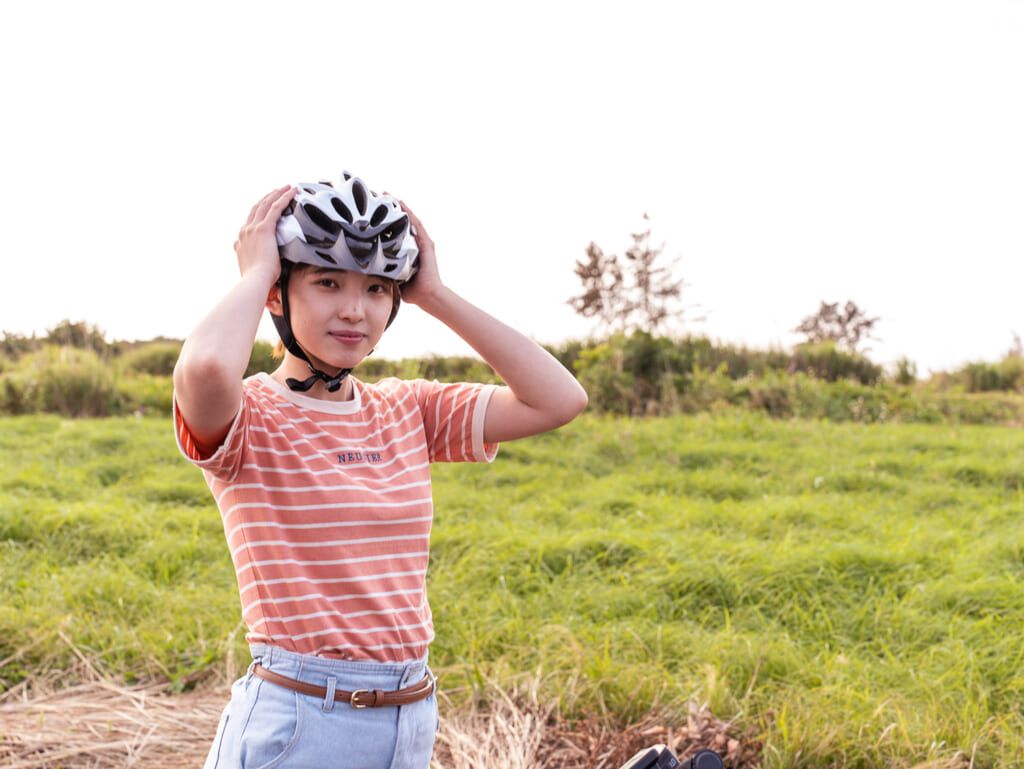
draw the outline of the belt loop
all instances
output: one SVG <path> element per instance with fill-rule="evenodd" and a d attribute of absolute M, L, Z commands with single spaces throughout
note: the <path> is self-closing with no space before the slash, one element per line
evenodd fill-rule
<path fill-rule="evenodd" d="M 254 657 L 251 662 L 247 669 L 245 678 L 247 682 L 253 677 L 255 666 L 262 664 L 262 657 Z"/>
<path fill-rule="evenodd" d="M 323 712 L 330 713 L 333 709 L 335 701 L 335 692 L 337 679 L 330 675 L 327 680 L 326 692 L 323 707 Z"/>

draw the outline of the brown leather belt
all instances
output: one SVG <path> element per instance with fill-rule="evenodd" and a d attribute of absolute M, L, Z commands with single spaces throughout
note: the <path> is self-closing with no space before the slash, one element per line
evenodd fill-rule
<path fill-rule="evenodd" d="M 350 704 L 354 708 L 398 706 L 410 704 L 426 698 L 434 691 L 434 680 L 428 675 L 417 684 L 401 689 L 387 692 L 377 689 L 372 690 L 362 689 L 351 692 L 342 690 L 334 690 L 334 700 Z M 255 664 L 252 671 L 255 675 L 271 683 L 299 693 L 325 699 L 328 693 L 328 688 L 310 684 L 283 676 Z"/>

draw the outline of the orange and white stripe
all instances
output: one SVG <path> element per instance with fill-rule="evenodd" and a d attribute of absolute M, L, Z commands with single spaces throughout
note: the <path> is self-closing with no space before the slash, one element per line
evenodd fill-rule
<path fill-rule="evenodd" d="M 235 566 L 249 642 L 273 644 L 298 653 L 402 663 L 423 657 L 434 634 L 425 588 L 433 507 L 430 483 L 431 461 L 492 461 L 498 446 L 483 444 L 483 419 L 492 386 L 388 379 L 371 386 L 355 380 L 355 399 L 344 402 L 323 401 L 289 391 L 263 373 L 245 381 L 241 409 L 222 445 L 212 457 L 202 458 L 180 414 L 175 410 L 176 434 L 181 453 L 202 469 L 221 512 L 228 546 Z"/>

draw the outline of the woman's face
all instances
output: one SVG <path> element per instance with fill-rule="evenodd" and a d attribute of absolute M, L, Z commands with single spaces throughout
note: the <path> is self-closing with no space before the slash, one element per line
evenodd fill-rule
<path fill-rule="evenodd" d="M 397 290 L 391 280 L 352 271 L 308 267 L 293 271 L 287 284 L 292 334 L 317 368 L 354 368 L 374 349 L 383 333 L 393 308 L 393 291 Z"/>

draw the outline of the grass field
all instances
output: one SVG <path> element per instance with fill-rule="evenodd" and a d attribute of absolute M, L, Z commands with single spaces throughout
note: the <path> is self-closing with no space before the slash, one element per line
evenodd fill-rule
<path fill-rule="evenodd" d="M 1022 767 L 1024 723 L 1024 532 L 1024 432 L 1013 428 L 777 421 L 746 411 L 648 420 L 585 418 L 558 433 L 504 446 L 494 466 L 436 466 L 431 593 L 438 633 L 431 662 L 455 697 L 525 681 L 560 700 L 567 713 L 607 712 L 628 719 L 656 709 L 669 715 L 696 697 L 720 717 L 741 718 L 765 740 L 764 767 L 909 767 L 962 754 L 977 767 Z M 134 678 L 166 677 L 179 689 L 211 675 L 231 677 L 247 663 L 234 580 L 215 509 L 199 473 L 178 457 L 167 418 L 70 421 L 52 416 L 0 419 L 0 682 L 7 684 L 70 663 L 76 649 L 107 673 Z"/>

